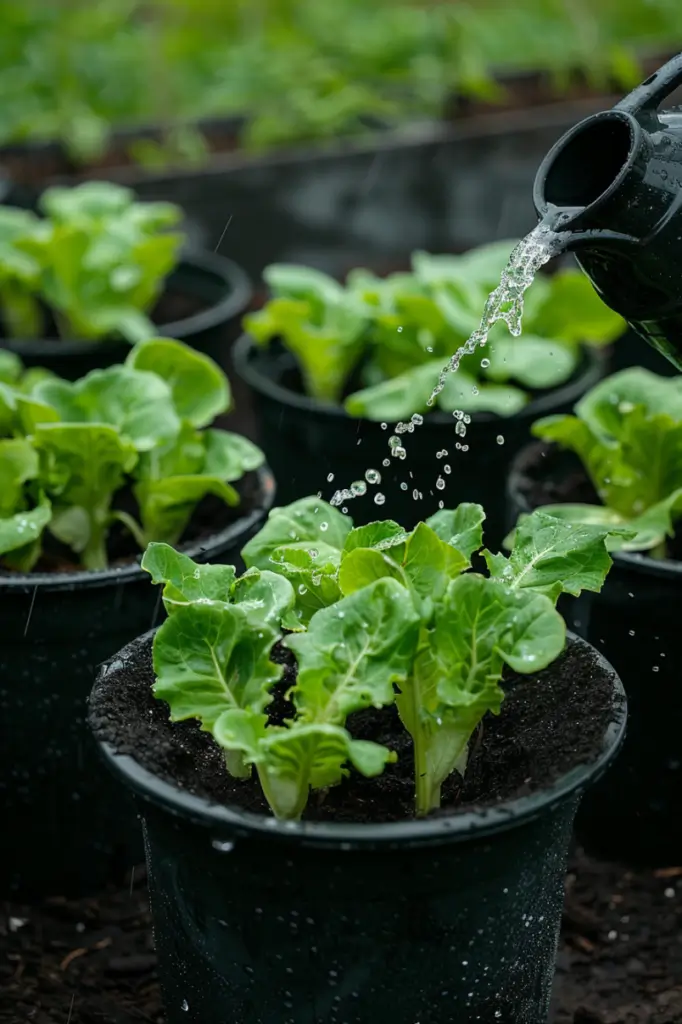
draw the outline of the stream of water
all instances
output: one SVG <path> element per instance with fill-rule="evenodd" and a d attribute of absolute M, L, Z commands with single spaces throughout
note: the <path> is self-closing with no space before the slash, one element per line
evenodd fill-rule
<path fill-rule="evenodd" d="M 567 233 L 555 230 L 558 222 L 557 211 L 551 211 L 512 251 L 508 263 L 501 276 L 500 284 L 491 292 L 485 304 L 480 323 L 468 339 L 451 357 L 440 373 L 428 402 L 429 407 L 433 406 L 444 387 L 449 374 L 457 372 L 462 359 L 487 343 L 490 331 L 497 322 L 504 321 L 513 337 L 521 334 L 525 294 L 541 267 L 565 248 Z M 404 435 L 415 431 L 423 422 L 423 415 L 415 413 L 408 422 L 398 422 L 388 440 L 390 455 L 394 458 L 405 459 L 407 454 L 404 442 Z M 356 481 L 347 488 L 337 490 L 331 499 L 331 505 L 339 506 L 367 492 L 365 481 Z M 466 435 L 466 426 L 471 418 L 462 410 L 455 410 L 456 432 L 460 439 Z M 370 483 L 380 483 L 381 478 L 378 470 L 368 469 L 365 479 Z M 374 499 L 376 504 L 384 504 L 384 495 L 377 491 Z"/>

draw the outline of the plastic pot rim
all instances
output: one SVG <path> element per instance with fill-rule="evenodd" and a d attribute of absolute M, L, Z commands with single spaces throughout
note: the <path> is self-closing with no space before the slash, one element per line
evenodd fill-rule
<path fill-rule="evenodd" d="M 224 297 L 208 307 L 188 317 L 165 324 L 157 324 L 157 337 L 177 339 L 181 341 L 214 328 L 235 318 L 246 311 L 254 293 L 247 273 L 235 262 L 225 257 L 209 252 L 192 252 L 181 257 L 176 268 L 166 277 L 166 283 L 174 272 L 186 269 L 202 270 L 221 279 L 228 289 Z M 117 350 L 130 344 L 123 339 L 104 339 L 100 341 L 82 341 L 55 339 L 25 340 L 3 339 L 0 346 L 18 356 L 34 359 L 53 358 L 57 355 L 67 357 L 81 356 L 108 349 Z"/>
<path fill-rule="evenodd" d="M 609 553 L 615 564 L 637 573 L 677 581 L 682 587 L 682 562 L 669 559 L 653 559 L 645 553 L 635 552 L 614 551 Z M 512 460 L 507 483 L 507 493 L 512 507 L 520 513 L 529 513 L 533 510 L 521 489 L 520 482 L 525 473 L 525 467 L 531 460 L 532 455 L 558 447 L 539 441 L 524 446 Z"/>
<path fill-rule="evenodd" d="M 121 566 L 110 567 L 104 570 L 79 570 L 68 572 L 38 573 L 0 572 L 0 596 L 4 593 L 51 592 L 94 589 L 116 584 L 128 583 L 148 578 L 148 574 L 140 566 L 141 553 L 135 559 Z M 198 541 L 182 547 L 182 553 L 194 559 L 200 556 L 205 561 L 217 556 L 241 535 L 246 533 L 259 522 L 263 512 L 268 513 L 274 504 L 276 489 L 274 476 L 268 466 L 264 465 L 255 471 L 258 477 L 259 488 L 256 506 L 247 514 L 230 523 L 227 527 Z"/>
<path fill-rule="evenodd" d="M 138 763 L 131 755 L 117 753 L 112 744 L 95 736 L 96 743 L 109 769 L 139 797 L 179 819 L 188 819 L 210 830 L 217 836 L 256 838 L 305 847 L 348 849 L 375 849 L 420 847 L 476 840 L 503 832 L 536 819 L 602 775 L 618 751 L 625 735 L 627 708 L 625 692 L 619 677 L 603 656 L 583 640 L 570 632 L 566 635 L 573 642 L 590 648 L 596 656 L 600 667 L 612 677 L 614 698 L 611 718 L 604 732 L 602 751 L 596 760 L 588 764 L 579 764 L 548 787 L 493 807 L 472 810 L 453 815 L 382 823 L 362 824 L 327 822 L 281 822 L 274 818 L 214 802 L 181 789 L 161 779 Z M 93 693 L 107 674 L 122 664 L 128 649 L 150 643 L 156 630 L 151 630 L 101 666 L 93 688 Z"/>
<path fill-rule="evenodd" d="M 253 364 L 254 355 L 262 353 L 249 334 L 245 333 L 235 343 L 233 350 L 233 359 L 235 371 L 254 391 L 276 401 L 303 411 L 358 422 L 380 422 L 352 416 L 340 404 L 326 403 L 291 390 L 261 373 Z M 508 422 L 535 418 L 552 410 L 558 404 L 574 405 L 585 391 L 595 385 L 602 376 L 603 361 L 600 350 L 584 346 L 585 364 L 575 377 L 564 384 L 531 401 L 519 411 L 510 416 L 504 416 L 491 412 L 475 412 L 471 414 L 471 423 L 492 423 L 501 425 Z M 424 415 L 424 425 L 452 426 L 452 415 L 439 411 L 432 411 Z"/>

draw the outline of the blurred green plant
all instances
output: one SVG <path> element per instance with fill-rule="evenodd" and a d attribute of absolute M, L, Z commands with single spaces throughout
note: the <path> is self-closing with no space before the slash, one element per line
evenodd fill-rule
<path fill-rule="evenodd" d="M 0 95 L 0 143 L 57 138 L 76 162 L 94 161 L 104 153 L 112 126 L 152 124 L 171 130 L 168 148 L 158 143 L 131 143 L 131 156 L 146 163 L 201 159 L 204 153 L 189 127 L 200 118 L 245 115 L 242 144 L 255 148 L 342 135 L 415 116 L 440 116 L 453 91 L 493 100 L 501 97 L 492 73 L 532 69 L 547 70 L 556 91 L 565 90 L 576 69 L 596 88 L 611 80 L 625 89 L 641 75 L 636 54 L 643 50 L 675 50 L 682 38 L 682 9 L 676 0 L 571 0 L 521 0 L 513 5 L 501 0 L 334 0 L 234 0 L 229 4 L 213 0 L 62 0 L 0 0 Z"/>
<path fill-rule="evenodd" d="M 412 273 L 395 273 L 383 279 L 362 268 L 350 271 L 345 286 L 314 268 L 284 264 L 271 265 L 263 273 L 273 295 L 262 310 L 244 317 L 244 327 L 260 346 L 277 340 L 295 356 L 306 394 L 324 403 L 343 403 L 349 415 L 379 421 L 390 421 L 428 412 L 428 401 L 443 365 L 478 327 L 487 296 L 497 286 L 515 243 L 510 240 L 477 247 L 462 255 L 412 254 Z M 449 374 L 437 402 L 442 411 L 493 412 L 503 416 L 515 415 L 530 399 L 532 392 L 560 387 L 577 371 L 583 357 L 582 344 L 607 345 L 623 332 L 624 321 L 601 301 L 586 276 L 573 267 L 537 277 L 526 296 L 522 336 L 513 338 L 502 323 L 493 327 L 486 347 L 462 359 L 457 374 Z"/>
<path fill-rule="evenodd" d="M 159 296 L 167 276 L 176 265 L 183 235 L 167 230 L 181 219 L 181 209 L 167 202 L 136 202 L 132 190 L 107 182 L 89 182 L 73 188 L 54 187 L 46 190 L 40 199 L 42 218 L 22 209 L 0 206 L 0 317 L 7 337 L 24 340 L 45 337 L 45 311 L 50 310 L 60 337 L 72 340 L 96 340 L 120 336 L 133 343 L 155 336 L 156 330 L 147 314 Z"/>

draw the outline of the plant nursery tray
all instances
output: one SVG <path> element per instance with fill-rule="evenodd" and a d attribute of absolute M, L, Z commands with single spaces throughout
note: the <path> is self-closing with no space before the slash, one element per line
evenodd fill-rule
<path fill-rule="evenodd" d="M 77 900 L 54 897 L 39 905 L 0 904 L 0 1023 L 14 1024 L 163 1024 L 164 1018 L 157 980 L 144 868 L 137 867 L 124 888 L 109 890 L 97 897 Z M 577 851 L 571 859 L 566 884 L 566 900 L 550 1024 L 682 1024 L 682 866 L 636 872 L 592 859 Z"/>

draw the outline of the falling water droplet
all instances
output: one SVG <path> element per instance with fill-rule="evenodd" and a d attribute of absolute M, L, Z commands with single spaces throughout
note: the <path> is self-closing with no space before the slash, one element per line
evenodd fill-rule
<path fill-rule="evenodd" d="M 324 521 L 320 523 L 320 529 L 322 532 L 326 532 L 328 528 L 328 522 Z"/>
<path fill-rule="evenodd" d="M 436 482 L 436 485 L 437 489 L 441 490 L 445 489 L 446 484 L 445 481 L 442 476 L 439 476 Z"/>
<path fill-rule="evenodd" d="M 482 359 L 480 364 L 483 369 L 485 369 L 489 368 L 490 364 L 490 360 L 486 357 Z"/>
<path fill-rule="evenodd" d="M 182 1002 L 181 1006 L 181 1010 L 185 1012 L 189 1011 L 189 1005 L 186 999 Z"/>
<path fill-rule="evenodd" d="M 367 490 L 367 486 L 365 482 L 366 481 L 358 480 L 351 483 L 351 492 L 356 496 L 361 496 L 365 494 Z"/>
<path fill-rule="evenodd" d="M 496 436 L 496 440 L 498 445 L 503 445 L 505 442 L 504 436 L 500 434 Z"/>
<path fill-rule="evenodd" d="M 334 480 L 334 474 L 335 473 L 331 472 L 327 475 L 327 482 L 331 482 L 330 483 Z"/>
<path fill-rule="evenodd" d="M 378 505 L 383 505 L 385 501 L 385 497 L 383 493 L 379 492 L 374 496 L 374 503 Z"/>
<path fill-rule="evenodd" d="M 381 474 L 375 469 L 370 468 L 366 470 L 365 474 L 365 478 L 369 484 L 381 484 Z"/>

